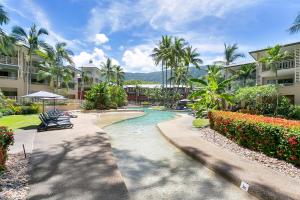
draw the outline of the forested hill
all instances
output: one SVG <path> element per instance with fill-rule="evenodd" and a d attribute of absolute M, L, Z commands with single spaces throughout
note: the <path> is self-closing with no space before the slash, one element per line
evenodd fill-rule
<path fill-rule="evenodd" d="M 126 72 L 125 75 L 125 80 L 139 80 L 155 82 L 161 82 L 162 76 L 162 75 L 161 71 L 155 71 L 157 72 L 143 73 L 136 73 Z M 197 78 L 206 74 L 205 68 L 203 66 L 200 70 L 195 68 L 190 68 L 189 71 L 191 75 L 195 78 Z M 170 78 L 170 71 L 168 71 L 169 76 Z"/>

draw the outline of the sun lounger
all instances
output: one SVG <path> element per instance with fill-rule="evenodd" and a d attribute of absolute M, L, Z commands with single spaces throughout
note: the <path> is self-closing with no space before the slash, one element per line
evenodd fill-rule
<path fill-rule="evenodd" d="M 72 128 L 73 126 L 73 125 L 70 121 L 70 119 L 66 119 L 52 118 L 47 118 L 47 115 L 45 113 L 41 113 L 39 116 L 41 123 L 38 128 L 38 131 L 47 130 L 51 128 L 57 128 L 61 129 L 68 128 Z"/>

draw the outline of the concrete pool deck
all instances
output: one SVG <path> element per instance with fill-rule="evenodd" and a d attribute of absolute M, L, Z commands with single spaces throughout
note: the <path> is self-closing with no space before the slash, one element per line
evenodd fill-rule
<path fill-rule="evenodd" d="M 128 192 L 112 152 L 111 146 L 107 134 L 98 126 L 100 118 L 100 126 L 105 126 L 125 119 L 134 117 L 139 116 L 143 113 L 132 111 L 130 114 L 126 113 L 119 113 L 114 117 L 109 117 L 112 113 L 78 113 L 78 118 L 70 119 L 74 124 L 73 129 L 56 130 L 36 133 L 33 143 L 33 150 L 30 159 L 30 169 L 29 173 L 30 177 L 29 185 L 30 189 L 28 199 L 86 199 L 84 200 L 94 199 L 109 200 L 114 199 L 118 200 L 129 199 Z M 101 124 L 101 119 L 103 119 L 103 124 Z"/>
<path fill-rule="evenodd" d="M 159 123 L 158 127 L 163 135 L 172 143 L 183 151 L 214 171 L 222 175 L 235 184 L 239 186 L 242 180 L 250 185 L 248 193 L 263 199 L 300 199 L 300 181 L 283 175 L 263 166 L 253 162 L 250 162 L 230 152 L 202 139 L 197 133 L 200 130 L 195 130 L 192 126 L 193 116 L 182 115 L 180 117 L 170 121 Z"/>

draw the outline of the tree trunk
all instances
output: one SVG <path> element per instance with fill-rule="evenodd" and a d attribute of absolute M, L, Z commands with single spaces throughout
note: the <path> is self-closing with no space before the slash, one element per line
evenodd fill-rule
<path fill-rule="evenodd" d="M 26 69 L 28 70 L 27 73 L 27 94 L 29 94 L 31 89 L 31 77 L 32 63 L 32 55 L 30 52 L 29 57 L 29 67 Z"/>

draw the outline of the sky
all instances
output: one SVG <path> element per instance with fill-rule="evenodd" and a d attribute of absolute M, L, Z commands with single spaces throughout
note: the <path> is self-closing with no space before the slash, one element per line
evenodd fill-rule
<path fill-rule="evenodd" d="M 27 29 L 34 23 L 48 30 L 49 36 L 42 38 L 52 45 L 58 42 L 66 42 L 68 46 L 74 53 L 73 59 L 77 68 L 92 60 L 98 66 L 109 57 L 113 59 L 114 63 L 121 65 L 126 72 L 144 72 L 159 71 L 159 67 L 155 66 L 150 55 L 152 50 L 159 41 L 162 35 L 169 35 L 182 37 L 199 52 L 205 64 L 210 64 L 215 61 L 223 60 L 224 43 L 231 44 L 237 43 L 240 51 L 247 56 L 236 62 L 245 62 L 253 59 L 247 54 L 250 51 L 280 44 L 300 41 L 300 33 L 291 35 L 287 30 L 300 11 L 300 0 L 294 0 L 172 0 L 0 0 L 9 15 L 10 22 L 2 28 L 10 33 L 12 27 L 17 25 Z"/>

